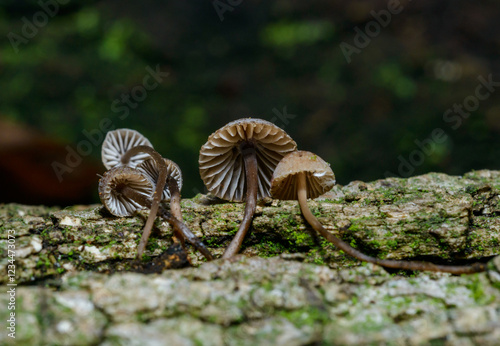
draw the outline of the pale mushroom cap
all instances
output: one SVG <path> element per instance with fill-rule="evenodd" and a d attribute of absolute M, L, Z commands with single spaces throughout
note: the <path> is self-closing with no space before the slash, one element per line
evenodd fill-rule
<path fill-rule="evenodd" d="M 231 122 L 212 134 L 201 148 L 199 157 L 200 173 L 202 179 L 210 192 L 220 198 L 230 201 L 239 202 L 244 200 L 246 188 L 246 174 L 240 144 L 245 141 L 251 141 L 255 147 L 258 167 L 258 189 L 257 200 L 270 196 L 269 190 L 272 174 L 279 161 L 288 153 L 296 150 L 296 144 L 287 133 L 272 123 L 260 119 L 246 118 Z"/>
<path fill-rule="evenodd" d="M 111 214 L 119 217 L 132 216 L 134 212 L 144 207 L 119 193 L 114 189 L 121 184 L 125 184 L 139 193 L 149 198 L 152 196 L 154 189 L 154 183 L 141 172 L 136 169 L 128 167 L 116 167 L 105 172 L 99 182 L 99 196 L 103 204 Z"/>
<path fill-rule="evenodd" d="M 147 159 L 140 163 L 136 168 L 144 174 L 151 180 L 157 185 L 160 171 L 157 165 L 155 160 L 151 159 Z M 176 180 L 179 191 L 182 189 L 182 173 L 178 165 L 174 162 L 168 159 L 164 159 L 167 167 L 167 179 L 171 176 Z M 165 185 L 162 196 L 162 200 L 170 201 L 171 194 L 167 183 Z"/>
<path fill-rule="evenodd" d="M 137 131 L 123 128 L 107 132 L 107 134 L 102 145 L 101 155 L 104 166 L 108 169 L 119 166 L 123 166 L 121 159 L 126 152 L 133 147 L 143 145 L 153 147 L 149 140 Z M 149 155 L 145 153 L 141 153 L 132 157 L 126 166 L 134 168 L 142 161 L 149 157 Z"/>
<path fill-rule="evenodd" d="M 275 198 L 283 200 L 296 200 L 298 183 L 297 178 L 299 172 L 304 172 L 306 176 L 307 194 L 307 198 L 315 198 L 323 194 L 332 189 L 335 184 L 335 177 L 330 165 L 318 156 L 308 151 L 297 151 L 289 154 L 282 159 L 277 166 L 273 175 L 271 187 L 271 195 Z"/>

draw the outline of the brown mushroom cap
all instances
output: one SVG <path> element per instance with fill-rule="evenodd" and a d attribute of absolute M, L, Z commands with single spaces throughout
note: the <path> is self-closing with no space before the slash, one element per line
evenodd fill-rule
<path fill-rule="evenodd" d="M 121 158 L 130 148 L 142 145 L 153 147 L 149 140 L 137 131 L 124 128 L 111 131 L 108 132 L 103 142 L 101 153 L 103 163 L 107 170 L 117 166 L 122 166 Z M 135 168 L 142 161 L 150 156 L 146 153 L 142 153 L 132 157 L 126 166 Z"/>
<path fill-rule="evenodd" d="M 296 144 L 287 133 L 272 123 L 259 119 L 246 118 L 231 122 L 212 134 L 201 148 L 199 159 L 201 177 L 210 192 L 218 197 L 229 201 L 240 202 L 245 198 L 246 184 L 246 174 L 240 144 L 245 141 L 252 143 L 256 151 L 258 170 L 258 188 L 257 199 L 261 199 L 269 196 L 270 183 L 273 171 L 280 160 L 288 153 L 296 150 Z"/>
<path fill-rule="evenodd" d="M 274 172 L 271 185 L 271 195 L 275 198 L 283 200 L 297 200 L 297 179 L 298 173 L 303 172 L 306 174 L 307 193 L 307 198 L 315 198 L 323 194 L 332 189 L 335 184 L 335 177 L 330 165 L 318 156 L 308 151 L 296 151 L 289 154 L 282 159 L 277 166 Z"/>
<path fill-rule="evenodd" d="M 152 159 L 147 159 L 138 165 L 136 168 L 144 174 L 151 180 L 156 184 L 158 180 L 160 170 L 156 163 L 156 161 Z M 167 177 L 173 177 L 177 184 L 179 191 L 182 189 L 182 174 L 180 169 L 178 165 L 174 162 L 168 159 L 164 159 L 167 167 Z M 171 199 L 171 194 L 167 183 L 163 190 L 162 199 L 168 201 Z"/>
<path fill-rule="evenodd" d="M 141 172 L 136 169 L 128 167 L 116 167 L 105 172 L 99 182 L 99 196 L 103 204 L 111 214 L 119 217 L 132 216 L 134 212 L 144 207 L 143 206 L 131 199 L 124 196 L 117 191 L 120 185 L 125 185 L 133 189 L 148 198 L 151 198 L 154 190 L 154 183 Z"/>

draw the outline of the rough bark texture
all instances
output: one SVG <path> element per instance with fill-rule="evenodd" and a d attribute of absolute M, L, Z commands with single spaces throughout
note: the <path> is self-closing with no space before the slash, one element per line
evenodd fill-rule
<path fill-rule="evenodd" d="M 243 247 L 243 254 L 251 257 L 203 264 L 204 258 L 190 248 L 187 257 L 173 241 L 169 225 L 158 220 L 146 251 L 151 260 L 141 264 L 133 261 L 147 213 L 124 219 L 112 217 L 99 206 L 77 206 L 64 209 L 15 205 L 0 205 L 0 283 L 8 284 L 8 234 L 15 234 L 17 299 L 17 342 L 49 344 L 139 344 L 169 341 L 170 345 L 213 344 L 303 345 L 321 341 L 331 344 L 391 343 L 396 344 L 442 343 L 495 344 L 500 337 L 500 257 L 496 257 L 487 273 L 458 277 L 442 274 L 391 275 L 381 268 L 360 263 L 345 256 L 316 235 L 304 222 L 297 203 L 268 200 L 258 206 L 251 230 Z M 438 263 L 464 263 L 492 258 L 500 253 L 500 172 L 483 170 L 456 177 L 433 173 L 407 179 L 390 178 L 369 183 L 357 182 L 336 188 L 319 200 L 308 202 L 313 212 L 330 231 L 367 253 L 381 258 L 432 260 Z M 222 202 L 201 195 L 182 202 L 184 220 L 218 257 L 238 229 L 244 205 Z M 8 296 L 3 293 L 0 297 L 0 320 L 8 319 Z M 14 341 L 3 332 L 0 336 L 0 344 Z"/>

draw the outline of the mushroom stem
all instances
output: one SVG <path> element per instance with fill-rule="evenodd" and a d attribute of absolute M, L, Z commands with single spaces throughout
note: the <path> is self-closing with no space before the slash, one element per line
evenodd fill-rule
<path fill-rule="evenodd" d="M 208 249 L 192 232 L 182 221 L 175 217 L 168 211 L 159 205 L 159 215 L 163 218 L 174 228 L 174 232 L 180 234 L 189 242 L 210 261 L 214 258 Z M 125 185 L 119 187 L 116 191 L 142 205 L 143 206 L 151 209 L 153 201 L 145 196 L 138 193 L 133 189 Z"/>
<path fill-rule="evenodd" d="M 180 193 L 176 180 L 172 177 L 170 177 L 167 181 L 170 193 L 170 208 L 172 215 L 182 221 L 182 217 L 180 203 L 181 198 L 180 197 Z"/>
<path fill-rule="evenodd" d="M 236 255 L 240 249 L 251 222 L 256 209 L 258 186 L 258 178 L 257 159 L 256 152 L 252 145 L 243 149 L 242 148 L 242 153 L 244 161 L 246 177 L 246 186 L 247 184 L 245 202 L 246 202 L 243 219 L 235 236 L 223 254 L 222 258 L 227 259 Z"/>
<path fill-rule="evenodd" d="M 486 271 L 486 265 L 483 263 L 474 263 L 470 265 L 462 266 L 457 266 L 439 265 L 427 262 L 406 261 L 388 260 L 380 259 L 369 256 L 355 249 L 348 244 L 325 229 L 312 213 L 307 204 L 307 193 L 306 176 L 304 172 L 298 173 L 298 199 L 301 210 L 307 222 L 318 232 L 325 238 L 337 247 L 349 255 L 360 260 L 376 264 L 385 267 L 398 269 L 426 271 L 441 272 L 445 272 L 455 274 L 468 274 Z"/>
<path fill-rule="evenodd" d="M 137 146 L 130 149 L 122 156 L 121 160 L 123 164 L 127 164 L 132 157 L 142 152 L 150 155 L 156 162 L 159 168 L 159 175 L 151 206 L 149 215 L 143 230 L 143 233 L 138 247 L 137 258 L 141 259 L 151 232 L 154 221 L 156 217 L 166 181 L 167 175 L 167 168 L 164 160 L 159 153 L 149 146 Z"/>
<path fill-rule="evenodd" d="M 173 177 L 168 177 L 167 182 L 170 193 L 170 211 L 173 217 L 181 221 L 183 220 L 181 210 L 180 202 L 181 198 L 179 189 L 178 185 L 176 181 Z M 176 228 L 174 228 L 175 233 L 176 237 L 180 241 L 182 246 L 184 246 L 184 241 L 182 235 L 178 232 Z"/>

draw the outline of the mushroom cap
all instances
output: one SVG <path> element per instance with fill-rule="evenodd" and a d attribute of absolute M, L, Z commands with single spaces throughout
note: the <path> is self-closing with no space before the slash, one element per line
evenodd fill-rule
<path fill-rule="evenodd" d="M 277 166 L 274 172 L 271 185 L 271 195 L 275 198 L 283 200 L 297 200 L 298 177 L 298 173 L 304 172 L 306 176 L 307 194 L 307 198 L 315 198 L 323 194 L 332 189 L 335 184 L 335 177 L 330 165 L 318 156 L 308 151 L 296 151 L 289 154 L 282 159 Z"/>
<path fill-rule="evenodd" d="M 136 146 L 143 145 L 153 147 L 149 140 L 137 131 L 124 128 L 111 131 L 108 132 L 102 145 L 101 155 L 104 166 L 108 169 L 118 166 L 123 166 L 121 159 L 124 154 L 131 148 Z M 126 166 L 134 168 L 142 161 L 149 157 L 149 155 L 145 153 L 141 153 L 132 157 Z"/>
<path fill-rule="evenodd" d="M 141 194 L 149 198 L 153 195 L 155 185 L 152 180 L 151 180 L 138 170 L 133 168 L 121 166 L 123 167 L 115 167 L 105 172 L 99 182 L 99 196 L 103 204 L 109 212 L 113 215 L 121 217 L 128 216 L 132 216 L 134 212 L 144 207 L 143 206 L 131 199 L 123 195 L 116 191 L 116 188 L 122 184 L 124 184 Z"/>
<path fill-rule="evenodd" d="M 258 188 L 257 199 L 261 199 L 269 196 L 270 183 L 273 171 L 280 160 L 288 153 L 296 150 L 297 145 L 286 132 L 272 123 L 260 119 L 244 118 L 229 123 L 209 136 L 208 140 L 201 148 L 199 157 L 200 173 L 202 179 L 210 192 L 218 197 L 229 201 L 240 202 L 245 198 L 246 186 L 246 174 L 240 144 L 246 141 L 251 143 L 256 151 L 258 170 Z"/>
<path fill-rule="evenodd" d="M 157 184 L 159 176 L 160 171 L 156 162 L 156 161 L 150 158 L 145 160 L 138 165 L 136 169 L 140 171 L 156 184 Z M 182 173 L 178 165 L 174 162 L 168 159 L 164 159 L 167 167 L 167 179 L 172 176 L 176 180 L 179 191 L 182 189 Z M 162 200 L 170 201 L 171 195 L 169 189 L 168 184 L 165 184 L 162 196 Z"/>

